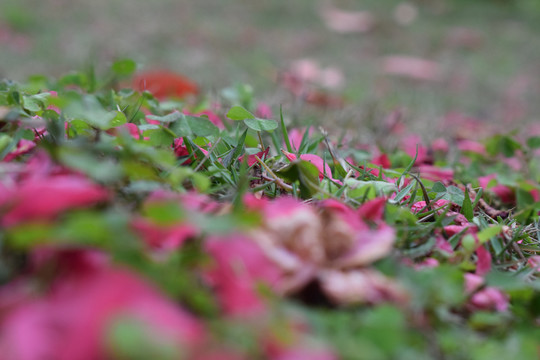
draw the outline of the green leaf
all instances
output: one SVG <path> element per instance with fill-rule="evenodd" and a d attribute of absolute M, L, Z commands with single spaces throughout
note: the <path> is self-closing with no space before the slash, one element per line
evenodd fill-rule
<path fill-rule="evenodd" d="M 463 202 L 465 198 L 464 192 L 459 188 L 455 186 L 451 185 L 447 187 L 447 191 L 445 195 L 442 198 L 447 200 L 459 206 L 463 206 Z"/>
<path fill-rule="evenodd" d="M 390 203 L 396 204 L 400 202 L 406 195 L 408 195 L 412 188 L 417 184 L 415 181 L 411 181 L 407 186 L 398 192 L 394 198 L 389 200 Z"/>
<path fill-rule="evenodd" d="M 366 198 L 370 199 L 380 195 L 388 195 L 397 190 L 396 186 L 391 183 L 383 181 L 371 180 L 373 181 L 367 181 L 352 179 L 346 179 L 345 184 L 350 188 L 347 192 L 349 196 L 356 198 L 366 197 Z"/>
<path fill-rule="evenodd" d="M 432 191 L 438 193 L 443 193 L 447 191 L 447 190 L 443 183 L 439 182 L 435 182 L 432 187 Z"/>
<path fill-rule="evenodd" d="M 248 129 L 246 129 L 241 136 L 233 152 L 232 150 L 223 160 L 223 164 L 225 167 L 229 167 L 234 161 L 244 153 L 245 144 L 245 140 L 247 135 Z"/>
<path fill-rule="evenodd" d="M 119 179 L 122 175 L 122 171 L 116 162 L 108 159 L 101 160 L 93 154 L 70 148 L 61 148 L 58 154 L 60 161 L 67 166 L 73 169 L 81 171 L 97 181 L 104 182 L 111 182 Z"/>
<path fill-rule="evenodd" d="M 292 153 L 293 151 L 288 134 L 288 133 L 287 129 L 285 125 L 283 115 L 282 108 L 280 105 L 280 118 L 281 126 L 283 137 L 287 150 L 287 151 Z"/>
<path fill-rule="evenodd" d="M 319 191 L 319 171 L 312 163 L 302 160 L 295 160 L 285 167 L 276 172 L 279 177 L 290 183 L 299 183 L 300 196 L 305 199 L 310 198 Z"/>
<path fill-rule="evenodd" d="M 176 137 L 170 133 L 166 128 L 161 127 L 157 129 L 152 129 L 144 131 L 143 135 L 146 137 L 149 137 L 150 144 L 154 146 L 159 146 L 170 147 Z"/>
<path fill-rule="evenodd" d="M 530 192 L 529 192 L 525 190 L 520 187 L 516 191 L 516 200 L 518 208 L 519 209 L 523 209 L 535 203 L 534 199 Z"/>
<path fill-rule="evenodd" d="M 501 233 L 502 229 L 502 225 L 494 225 L 496 226 L 491 226 L 484 229 L 477 233 L 478 241 L 479 239 L 480 243 L 484 243 L 493 237 Z"/>
<path fill-rule="evenodd" d="M 188 116 L 183 114 L 179 114 L 179 118 L 172 122 L 170 126 L 170 130 L 174 132 L 177 137 L 192 136 L 194 135 L 199 137 L 218 136 L 220 130 L 206 117 L 200 117 Z"/>
<path fill-rule="evenodd" d="M 212 123 L 207 117 L 203 117 L 184 116 L 187 123 L 192 132 L 197 136 L 201 137 L 216 136 L 219 134 L 219 128 Z"/>
<path fill-rule="evenodd" d="M 114 118 L 110 121 L 110 125 L 113 127 L 116 127 L 124 124 L 127 123 L 127 119 L 124 113 L 120 111 L 115 111 L 114 113 L 116 114 Z"/>
<path fill-rule="evenodd" d="M 531 149 L 536 149 L 540 148 L 540 136 L 535 136 L 527 139 L 527 143 L 528 147 L 533 148 Z"/>
<path fill-rule="evenodd" d="M 158 121 L 164 123 L 171 123 L 183 118 L 185 115 L 179 112 L 175 111 L 164 116 L 150 115 L 146 116 L 147 119 L 152 120 Z"/>
<path fill-rule="evenodd" d="M 474 216 L 472 204 L 469 195 L 468 191 L 465 191 L 463 204 L 462 206 L 461 213 L 465 216 L 468 221 L 472 221 Z"/>
<path fill-rule="evenodd" d="M 230 119 L 232 120 L 239 121 L 247 119 L 254 119 L 257 117 L 244 108 L 240 106 L 233 106 L 229 111 L 226 116 Z"/>
<path fill-rule="evenodd" d="M 265 119 L 253 118 L 251 119 L 245 119 L 244 122 L 250 129 L 257 131 L 271 131 L 275 130 L 278 126 L 277 122 L 275 120 Z"/>
<path fill-rule="evenodd" d="M 114 73 L 119 76 L 124 77 L 128 76 L 132 74 L 136 71 L 137 65 L 134 60 L 128 59 L 123 59 L 115 61 L 112 65 L 111 68 Z"/>
<path fill-rule="evenodd" d="M 4 149 L 7 148 L 10 143 L 11 143 L 12 139 L 9 135 L 4 134 L 0 134 L 0 153 L 3 152 Z"/>

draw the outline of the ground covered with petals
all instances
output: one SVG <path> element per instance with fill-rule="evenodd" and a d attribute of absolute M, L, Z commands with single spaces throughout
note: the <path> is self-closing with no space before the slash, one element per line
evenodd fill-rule
<path fill-rule="evenodd" d="M 115 61 L 106 74 L 78 72 L 55 79 L 40 77 L 23 84 L 3 80 L 0 86 L 0 360 L 77 359 L 307 359 L 534 359 L 540 357 L 540 244 L 538 222 L 540 207 L 540 128 L 508 134 L 460 114 L 448 114 L 446 137 L 424 142 L 407 128 L 396 111 L 380 120 L 388 139 L 366 143 L 328 127 L 297 126 L 284 108 L 260 102 L 242 86 L 228 89 L 229 98 L 208 98 L 200 94 L 198 86 L 185 76 L 164 71 L 135 73 L 136 63 L 128 59 Z M 396 59 L 389 59 L 387 66 L 395 70 Z"/>

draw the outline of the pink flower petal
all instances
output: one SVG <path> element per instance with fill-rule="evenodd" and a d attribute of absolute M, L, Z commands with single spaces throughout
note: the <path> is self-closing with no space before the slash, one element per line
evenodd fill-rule
<path fill-rule="evenodd" d="M 252 240 L 243 235 L 231 235 L 224 237 L 211 237 L 207 239 L 205 246 L 207 251 L 215 262 L 206 273 L 207 278 L 216 291 L 224 309 L 227 314 L 237 316 L 248 316 L 261 313 L 265 308 L 263 300 L 257 292 L 257 285 L 261 282 L 270 286 L 276 286 L 281 277 L 281 271 L 264 254 L 259 246 Z"/>
<path fill-rule="evenodd" d="M 335 266 L 344 268 L 349 267 L 363 266 L 368 265 L 386 256 L 392 251 L 395 239 L 395 229 L 387 225 L 381 225 L 378 229 L 372 230 L 365 230 L 356 234 L 354 247 L 349 253 L 338 259 L 334 263 Z"/>
<path fill-rule="evenodd" d="M 12 226 L 24 221 L 50 219 L 69 209 L 90 206 L 108 199 L 109 195 L 107 191 L 99 186 L 82 177 L 70 175 L 71 176 L 59 176 L 37 179 L 31 179 L 10 190 L 9 199 L 3 200 L 9 204 L 7 213 L 5 213 L 1 222 L 5 226 Z"/>
<path fill-rule="evenodd" d="M 382 69 L 384 73 L 406 77 L 414 80 L 435 81 L 440 81 L 442 78 L 442 70 L 440 65 L 436 62 L 410 56 L 399 56 L 387 56 L 382 59 Z"/>
<path fill-rule="evenodd" d="M 484 276 L 491 271 L 491 261 L 492 263 L 491 253 L 482 245 L 480 245 L 476 250 L 476 254 L 478 259 L 477 261 L 476 270 L 476 274 L 480 276 Z"/>
<path fill-rule="evenodd" d="M 407 293 L 398 283 L 376 271 L 369 269 L 364 269 L 345 272 L 332 270 L 327 270 L 319 272 L 319 281 L 324 292 L 337 304 L 348 305 L 362 303 L 376 304 L 389 301 L 400 303 L 407 302 L 409 297 Z"/>
<path fill-rule="evenodd" d="M 19 303 L 13 308 L 0 308 L 4 315 L 0 320 L 0 353 L 10 359 L 35 360 L 45 356 L 59 360 L 108 358 L 105 340 L 111 325 L 120 319 L 130 318 L 137 321 L 148 334 L 148 339 L 155 338 L 181 350 L 199 344 L 204 338 L 203 328 L 199 322 L 177 305 L 164 298 L 152 288 L 132 273 L 125 270 L 113 268 L 105 263 L 84 263 L 84 250 L 68 250 L 52 254 L 48 265 L 50 269 L 56 269 L 51 285 L 44 289 L 43 295 L 36 294 Z"/>

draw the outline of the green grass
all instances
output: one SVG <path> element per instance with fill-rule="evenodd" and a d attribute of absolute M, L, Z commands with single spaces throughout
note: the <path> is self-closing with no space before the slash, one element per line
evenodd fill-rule
<path fill-rule="evenodd" d="M 531 1 L 415 1 L 419 11 L 418 19 L 409 26 L 398 25 L 393 19 L 393 11 L 398 2 L 389 0 L 335 2 L 342 9 L 371 11 L 377 18 L 377 28 L 366 34 L 338 34 L 327 30 L 317 13 L 318 3 L 310 0 L 249 2 L 238 0 L 223 2 L 204 0 L 194 2 L 165 0 L 157 2 L 136 1 L 65 1 L 6 0 L 0 4 L 0 21 L 18 34 L 28 38 L 31 45 L 25 51 L 12 44 L 4 44 L 0 53 L 0 76 L 22 81 L 32 73 L 45 73 L 55 76 L 93 63 L 102 66 L 119 57 L 132 57 L 144 68 L 166 67 L 189 75 L 209 93 L 238 82 L 254 85 L 257 96 L 274 104 L 287 104 L 289 96 L 275 84 L 275 72 L 285 69 L 294 59 L 310 57 L 327 66 L 342 68 L 347 80 L 344 93 L 352 113 L 357 115 L 348 117 L 338 112 L 334 117 L 354 128 L 379 120 L 360 116 L 368 106 L 375 106 L 382 115 L 397 107 L 408 108 L 407 120 L 415 130 L 427 134 L 436 133 L 438 120 L 448 111 L 461 111 L 497 123 L 503 123 L 505 97 L 509 87 L 518 78 L 534 79 L 539 76 L 540 41 L 538 37 L 538 7 Z M 441 62 L 448 80 L 438 84 L 422 84 L 386 76 L 378 72 L 380 57 L 401 53 Z M 523 93 L 518 95 L 525 108 L 524 113 L 511 127 L 536 120 L 540 108 L 537 99 L 540 89 L 532 81 Z M 468 28 L 478 33 L 482 42 L 476 49 L 466 49 L 448 46 L 448 33 L 458 27 Z M 451 83 L 457 78 L 462 79 L 460 86 Z M 321 111 L 314 111 L 314 118 L 321 118 Z"/>

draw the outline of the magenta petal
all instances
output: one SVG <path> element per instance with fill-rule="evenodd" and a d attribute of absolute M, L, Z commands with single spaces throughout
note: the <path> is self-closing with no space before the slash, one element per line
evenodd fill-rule
<path fill-rule="evenodd" d="M 264 303 L 257 291 L 257 286 L 261 283 L 269 285 L 276 285 L 281 276 L 281 271 L 263 253 L 261 249 L 254 241 L 243 235 L 231 235 L 227 237 L 210 237 L 206 243 L 206 249 L 215 262 L 206 274 L 211 285 L 215 288 L 226 313 L 233 315 L 251 315 L 259 313 L 264 310 Z"/>
<path fill-rule="evenodd" d="M 476 250 L 476 254 L 478 258 L 477 263 L 476 270 L 476 274 L 480 276 L 483 276 L 490 272 L 492 260 L 490 252 L 482 245 L 480 245 Z"/>
<path fill-rule="evenodd" d="M 11 191 L 10 198 L 8 202 L 12 204 L 11 209 L 3 216 L 2 224 L 6 226 L 11 226 L 23 221 L 49 219 L 68 209 L 89 206 L 108 199 L 109 195 L 106 190 L 92 183 L 87 179 L 77 176 L 57 176 L 43 179 L 32 179 L 22 184 L 17 188 Z"/>
<path fill-rule="evenodd" d="M 176 304 L 166 299 L 134 274 L 125 270 L 113 268 L 105 262 L 95 261 L 93 252 L 88 258 L 83 250 L 75 251 L 71 250 L 48 254 L 49 263 L 55 264 L 56 274 L 43 295 L 33 294 L 31 299 L 18 301 L 16 304 L 3 301 L 7 293 L 0 293 L 0 313 L 7 314 L 0 319 L 0 355 L 10 354 L 8 359 L 37 360 L 45 357 L 60 360 L 87 360 L 107 358 L 107 336 L 111 326 L 120 319 L 133 319 L 142 326 L 143 330 L 160 341 L 164 339 L 172 346 L 177 346 L 179 351 L 187 347 L 197 346 L 205 337 L 202 325 L 193 317 Z M 32 296 L 29 291 L 27 297 Z"/>
<path fill-rule="evenodd" d="M 358 213 L 362 219 L 373 221 L 382 221 L 385 207 L 386 203 L 386 199 L 382 197 L 379 197 L 366 202 L 358 209 Z"/>

